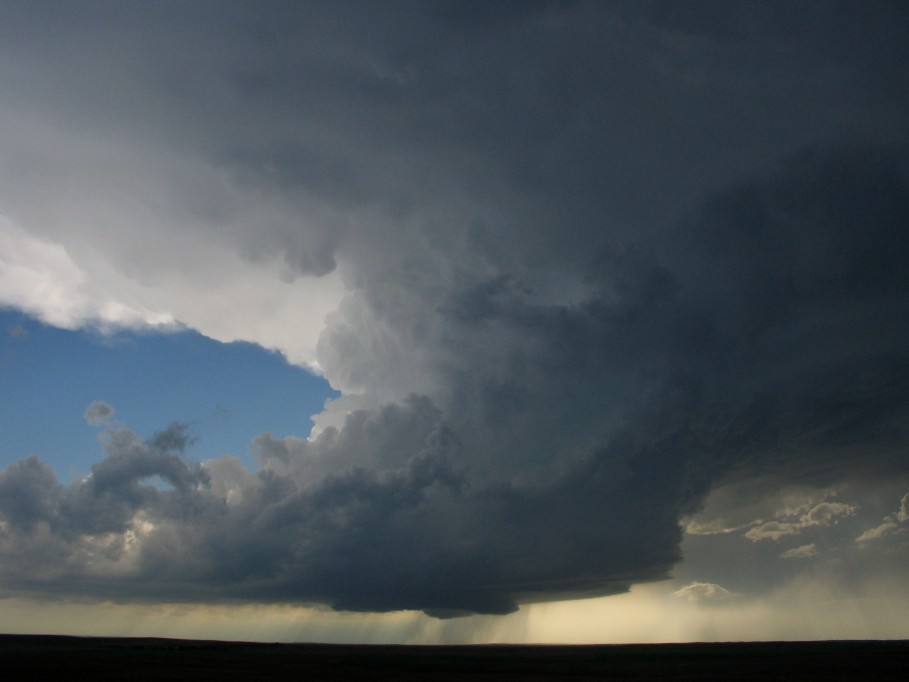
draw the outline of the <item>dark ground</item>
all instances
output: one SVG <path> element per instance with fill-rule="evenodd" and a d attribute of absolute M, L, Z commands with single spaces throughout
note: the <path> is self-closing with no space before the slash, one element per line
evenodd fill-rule
<path fill-rule="evenodd" d="M 198 680 L 401 680 L 820 680 L 909 680 L 909 641 L 868 641 L 577 646 L 373 646 L 306 644 L 263 644 L 141 638 L 94 638 L 0 635 L 0 675 L 6 680 Z"/>

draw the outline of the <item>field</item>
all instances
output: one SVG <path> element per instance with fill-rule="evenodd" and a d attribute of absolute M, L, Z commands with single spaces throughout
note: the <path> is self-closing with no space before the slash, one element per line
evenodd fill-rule
<path fill-rule="evenodd" d="M 6 679 L 115 680 L 354 680 L 702 680 L 909 680 L 909 641 L 861 641 L 579 646 L 375 646 L 304 644 L 267 644 L 139 638 L 92 638 L 0 635 L 0 666 Z"/>

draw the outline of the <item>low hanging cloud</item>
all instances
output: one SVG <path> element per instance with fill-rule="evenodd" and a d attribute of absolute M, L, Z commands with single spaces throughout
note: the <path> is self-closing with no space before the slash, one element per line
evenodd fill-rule
<path fill-rule="evenodd" d="M 344 457 L 347 444 L 371 441 L 379 452 L 403 438 L 414 447 L 407 462 L 392 462 L 370 469 L 336 466 L 339 472 L 312 476 L 303 457 L 285 458 L 269 440 L 260 444 L 261 470 L 255 475 L 227 457 L 191 466 L 179 456 L 186 443 L 185 426 L 175 425 L 144 442 L 128 429 L 109 429 L 104 436 L 107 457 L 87 476 L 67 487 L 58 483 L 52 471 L 33 455 L 0 473 L 0 512 L 3 518 L 2 557 L 4 584 L 19 591 L 97 593 L 104 578 L 104 593 L 135 598 L 214 599 L 243 598 L 270 601 L 323 601 L 342 609 L 383 611 L 414 607 L 442 617 L 470 612 L 505 613 L 516 608 L 516 600 L 553 590 L 563 595 L 627 591 L 629 573 L 639 579 L 660 578 L 678 557 L 674 547 L 678 531 L 672 516 L 643 502 L 621 510 L 601 492 L 612 487 L 606 465 L 568 475 L 545 489 L 479 484 L 458 469 L 459 446 L 426 400 L 416 400 L 387 410 L 395 411 L 395 427 L 361 413 L 353 414 L 342 432 L 324 431 L 312 445 L 316 458 Z M 598 553 L 564 535 L 564 524 L 588 512 L 607 518 L 629 513 L 651 518 L 648 531 L 666 534 L 665 541 L 616 556 L 608 549 L 627 542 L 635 528 L 618 526 L 599 536 L 607 545 Z M 30 568 L 41 555 L 59 559 L 37 573 Z M 592 572 L 603 565 L 616 577 L 605 582 Z M 644 493 L 648 483 L 633 478 L 623 483 Z M 542 561 L 538 546 L 559 550 Z M 150 483 L 155 476 L 169 485 L 164 491 Z"/>
<path fill-rule="evenodd" d="M 4 303 L 61 326 L 184 324 L 215 338 L 258 342 L 324 374 L 342 396 L 326 405 L 313 434 L 256 437 L 257 469 L 228 456 L 209 460 L 180 423 L 147 439 L 107 421 L 103 457 L 88 477 L 66 486 L 35 456 L 0 471 L 0 577 L 8 593 L 130 599 L 303 602 L 361 611 L 420 609 L 437 616 L 511 612 L 524 602 L 619 593 L 635 583 L 664 579 L 681 559 L 679 520 L 695 514 L 715 486 L 758 479 L 825 487 L 846 480 L 887 480 L 908 476 L 909 392 L 907 249 L 909 201 L 902 87 L 905 12 L 896 8 L 881 26 L 856 8 L 835 40 L 822 31 L 807 44 L 789 26 L 816 24 L 800 7 L 782 10 L 788 19 L 731 3 L 714 25 L 617 5 L 396 5 L 395 13 L 367 4 L 340 19 L 334 6 L 314 3 L 289 11 L 207 12 L 205 40 L 172 7 L 155 8 L 158 25 L 125 8 L 102 20 L 74 7 L 52 52 L 24 44 L 3 48 L 17 85 L 3 129 L 0 200 Z M 855 511 L 849 504 L 825 500 L 793 517 L 766 521 L 747 532 L 757 541 L 830 526 Z M 44 35 L 47 12 L 19 10 L 2 35 Z M 857 28 L 869 21 L 881 34 L 871 45 Z M 85 418 L 102 420 L 98 402 Z"/>

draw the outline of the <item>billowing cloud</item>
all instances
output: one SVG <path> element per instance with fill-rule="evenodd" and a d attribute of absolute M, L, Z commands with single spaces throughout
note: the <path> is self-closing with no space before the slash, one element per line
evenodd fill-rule
<path fill-rule="evenodd" d="M 59 484 L 50 470 L 34 457 L 4 470 L 0 488 L 4 526 L 2 551 L 4 584 L 20 589 L 97 591 L 100 578 L 117 579 L 103 590 L 133 596 L 163 596 L 180 599 L 244 597 L 257 600 L 326 601 L 339 608 L 365 610 L 420 608 L 439 616 L 467 612 L 503 613 L 515 609 L 515 599 L 551 590 L 564 594 L 627 590 L 629 572 L 639 579 L 658 578 L 676 560 L 674 520 L 643 495 L 640 504 L 619 511 L 601 492 L 612 484 L 605 463 L 566 476 L 549 487 L 483 485 L 469 479 L 458 463 L 459 446 L 428 401 L 418 399 L 373 415 L 353 413 L 342 431 L 325 430 L 303 455 L 270 438 L 260 439 L 262 469 L 254 475 L 228 458 L 190 466 L 178 456 L 186 443 L 185 426 L 175 425 L 144 443 L 127 429 L 108 429 L 105 440 L 107 456 L 88 476 L 67 487 Z M 614 527 L 602 553 L 591 553 L 585 544 L 564 536 L 564 524 L 586 512 L 608 516 L 631 513 L 651 516 L 652 531 L 667 534 L 666 541 L 615 556 L 608 549 L 627 540 L 629 528 Z M 381 453 L 402 439 L 410 456 L 404 461 L 379 462 L 371 469 L 347 466 L 343 459 L 368 441 Z M 38 556 L 58 556 L 60 564 L 37 575 L 29 568 Z M 608 565 L 615 576 L 608 585 L 590 575 L 596 565 Z M 544 563 L 538 553 L 539 544 L 558 549 Z M 646 496 L 647 481 L 624 480 Z"/>
<path fill-rule="evenodd" d="M 17 5 L 0 33 L 9 96 L 0 137 L 0 278 L 9 304 L 58 326 L 184 324 L 216 339 L 253 341 L 323 373 L 342 396 L 328 404 L 313 434 L 256 437 L 257 470 L 228 457 L 193 463 L 185 456 L 191 433 L 178 423 L 146 441 L 125 427 L 107 427 L 104 458 L 87 478 L 65 486 L 35 457 L 0 473 L 0 575 L 8 591 L 143 599 L 314 602 L 352 610 L 421 609 L 438 616 L 510 612 L 523 602 L 623 592 L 633 584 L 665 578 L 680 559 L 681 520 L 697 513 L 711 489 L 748 482 L 823 487 L 906 477 L 909 416 L 907 174 L 904 10 L 888 5 L 885 13 L 817 8 L 843 31 L 793 32 L 792 26 L 815 26 L 812 9 L 718 8 L 718 22 L 690 22 L 647 8 L 591 4 L 478 5 L 306 6 L 214 11 L 202 2 L 189 16 L 169 6 L 155 7 L 152 22 L 131 5 L 100 16 L 74 6 L 61 15 Z M 856 511 L 852 504 L 823 498 L 796 512 L 746 527 L 754 541 L 827 528 Z M 53 49 L 31 39 L 46 34 L 54 21 Z M 723 590 L 703 583 L 692 594 Z"/>

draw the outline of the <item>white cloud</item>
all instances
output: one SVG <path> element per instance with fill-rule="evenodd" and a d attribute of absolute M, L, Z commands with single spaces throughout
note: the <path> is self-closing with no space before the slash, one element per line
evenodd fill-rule
<path fill-rule="evenodd" d="M 328 314 L 335 309 L 346 291 L 331 252 L 341 218 L 317 199 L 268 191 L 236 177 L 221 164 L 211 162 L 201 149 L 179 144 L 175 139 L 159 140 L 148 130 L 138 130 L 121 140 L 114 131 L 85 131 L 69 121 L 25 114 L 6 118 L 0 133 L 0 212 L 0 304 L 17 308 L 51 325 L 67 328 L 93 326 L 101 329 L 186 326 L 218 341 L 249 341 L 281 352 L 293 363 L 317 369 L 316 345 Z M 16 159 L 32 172 L 21 174 L 9 159 Z"/>
<path fill-rule="evenodd" d="M 683 600 L 698 602 L 724 600 L 732 596 L 731 592 L 719 585 L 713 583 L 697 582 L 693 582 L 688 585 L 674 592 L 673 596 Z"/>
<path fill-rule="evenodd" d="M 75 247 L 75 258 L 65 244 L 33 235 L 0 217 L 0 304 L 17 308 L 50 325 L 70 329 L 91 325 L 100 329 L 151 327 L 166 329 L 185 325 L 221 342 L 247 341 L 282 352 L 291 362 L 317 370 L 316 345 L 328 314 L 335 309 L 345 292 L 339 272 L 321 277 L 304 276 L 289 280 L 280 276 L 286 265 L 278 258 L 251 261 L 242 258 L 228 245 L 215 242 L 204 245 L 188 243 L 177 247 L 180 251 L 197 254 L 205 263 L 169 273 L 166 268 L 146 283 L 130 272 L 135 266 L 100 253 Z M 161 256 L 152 248 L 135 258 L 155 259 Z"/>
<path fill-rule="evenodd" d="M 143 306 L 126 303 L 91 279 L 73 260 L 62 244 L 33 236 L 0 215 L 0 304 L 20 309 L 48 324 L 69 329 L 88 324 L 128 327 L 174 325 L 174 318 L 167 313 Z"/>

